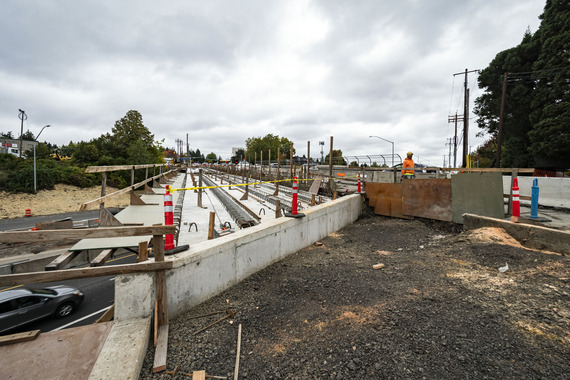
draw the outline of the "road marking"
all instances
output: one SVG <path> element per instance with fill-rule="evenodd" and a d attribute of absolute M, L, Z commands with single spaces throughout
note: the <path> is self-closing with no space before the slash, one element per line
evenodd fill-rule
<path fill-rule="evenodd" d="M 65 325 L 59 327 L 52 330 L 50 330 L 50 332 L 54 331 L 58 331 L 73 325 L 81 321 L 91 317 L 95 315 L 99 314 L 111 308 L 111 306 L 109 306 L 93 313 L 76 320 L 69 323 Z"/>
<path fill-rule="evenodd" d="M 4 292 L 5 291 L 14 289 L 20 287 L 24 286 L 22 285 L 18 285 L 16 286 L 11 287 L 4 289 L 0 290 L 0 292 Z"/>

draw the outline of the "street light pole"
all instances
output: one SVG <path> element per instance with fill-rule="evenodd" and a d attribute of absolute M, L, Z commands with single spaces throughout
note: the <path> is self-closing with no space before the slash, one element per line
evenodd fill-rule
<path fill-rule="evenodd" d="M 35 139 L 36 145 L 35 143 L 33 148 L 34 160 L 34 193 L 37 193 L 37 186 L 36 167 L 36 147 L 39 137 L 45 128 L 50 127 L 50 125 L 45 125 L 40 131 L 40 132 Z"/>
<path fill-rule="evenodd" d="M 21 121 L 21 132 L 20 136 L 19 149 L 18 148 L 19 154 L 19 158 L 23 157 L 22 156 L 22 152 L 23 136 L 23 123 L 27 118 L 27 116 L 24 110 L 20 109 L 19 108 L 19 112 L 20 112 L 18 116 Z"/>
<path fill-rule="evenodd" d="M 373 138 L 372 137 L 378 138 L 392 144 L 392 168 L 394 165 L 394 142 L 388 140 L 378 136 L 369 136 L 369 138 Z"/>

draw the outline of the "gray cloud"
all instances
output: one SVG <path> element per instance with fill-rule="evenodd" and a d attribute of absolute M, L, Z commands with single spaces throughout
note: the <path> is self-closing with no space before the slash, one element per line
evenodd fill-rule
<path fill-rule="evenodd" d="M 528 25 L 534 32 L 544 5 L 533 1 L 499 0 L 491 3 L 481 0 L 453 1 L 369 1 L 349 2 L 337 0 L 225 1 L 82 1 L 29 0 L 24 2 L 5 1 L 0 4 L 2 38 L 0 60 L 0 130 L 19 134 L 18 107 L 27 110 L 29 118 L 25 126 L 36 134 L 45 123 L 54 125 L 41 138 L 58 144 L 91 139 L 110 131 L 114 123 L 132 109 L 138 110 L 154 136 L 170 147 L 188 134 L 191 148 L 228 157 L 232 147 L 243 146 L 246 138 L 274 133 L 293 140 L 302 155 L 309 139 L 317 157 L 318 141 L 329 141 L 329 136 L 335 136 L 335 146 L 350 155 L 389 153 L 392 146 L 368 135 L 380 135 L 395 142 L 400 153 L 411 149 L 433 164 L 441 164 L 451 130 L 446 117 L 461 104 L 461 76 L 454 79 L 452 75 L 465 69 L 483 69 L 498 52 L 519 43 Z M 478 129 L 471 123 L 472 145 L 483 141 L 474 137 Z M 470 75 L 470 83 L 474 85 L 476 77 Z M 472 101 L 478 92 L 473 88 Z"/>

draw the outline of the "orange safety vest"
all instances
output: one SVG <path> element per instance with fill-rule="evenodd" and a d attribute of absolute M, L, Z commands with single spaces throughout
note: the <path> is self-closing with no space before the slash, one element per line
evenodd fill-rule
<path fill-rule="evenodd" d="M 407 157 L 406 157 L 402 165 L 403 168 L 413 168 L 415 165 L 413 160 Z M 415 175 L 415 174 L 414 170 L 406 170 L 402 169 L 401 174 L 404 175 Z"/>

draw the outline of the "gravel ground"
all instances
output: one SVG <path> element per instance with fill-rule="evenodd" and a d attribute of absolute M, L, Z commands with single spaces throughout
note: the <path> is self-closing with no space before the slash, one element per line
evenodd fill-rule
<path fill-rule="evenodd" d="M 431 221 L 390 219 L 366 214 L 355 223 L 323 239 L 322 243 L 306 248 L 267 268 L 170 322 L 167 371 L 179 370 L 176 376 L 163 372 L 152 375 L 154 349 L 150 343 L 141 374 L 142 379 L 183 379 L 196 370 L 206 370 L 207 374 L 233 379 L 237 347 L 238 325 L 242 324 L 242 332 L 239 379 L 570 379 L 570 258 L 566 256 L 525 249 L 499 229 L 485 229 L 461 233 L 455 226 Z M 191 317 L 228 308 L 235 312 L 234 319 L 224 321 L 195 336 L 194 332 L 225 315 L 191 319 Z M 506 264 L 510 267 L 504 274 L 498 270 Z M 385 264 L 383 269 L 372 269 L 378 263 Z"/>

